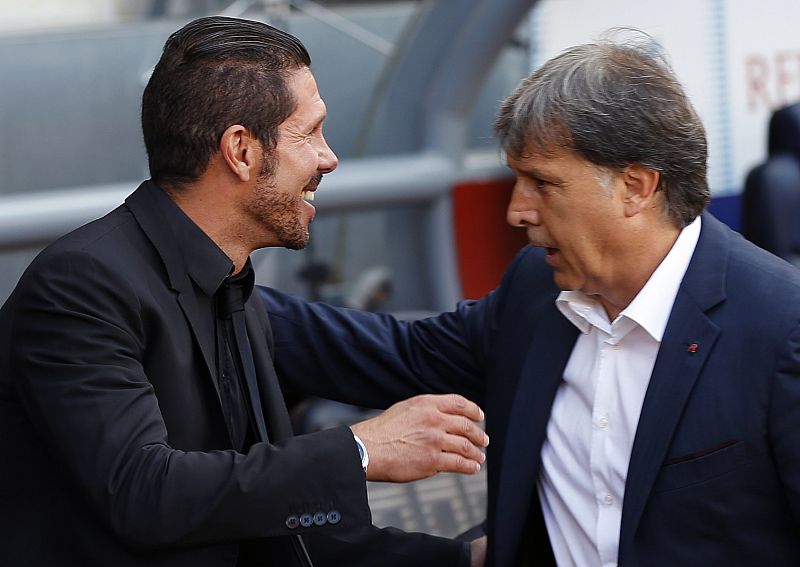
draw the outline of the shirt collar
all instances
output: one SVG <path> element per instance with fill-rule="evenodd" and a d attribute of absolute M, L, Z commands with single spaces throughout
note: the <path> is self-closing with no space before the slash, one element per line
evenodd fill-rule
<path fill-rule="evenodd" d="M 229 287 L 239 287 L 242 289 L 243 301 L 245 304 L 250 296 L 254 288 L 255 278 L 255 273 L 249 256 L 245 264 L 240 272 L 235 275 L 227 276 L 219 286 L 225 285 Z"/>
<path fill-rule="evenodd" d="M 233 262 L 202 229 L 194 223 L 162 189 L 158 188 L 156 200 L 156 205 L 161 211 L 172 234 L 172 238 L 181 254 L 187 274 L 193 279 L 206 295 L 212 296 L 234 268 Z M 249 257 L 246 266 L 250 265 Z"/>
<path fill-rule="evenodd" d="M 610 324 L 606 318 L 601 315 L 602 308 L 597 301 L 591 296 L 579 291 L 561 291 L 556 300 L 556 306 L 565 318 L 566 318 L 584 334 L 588 333 L 593 325 L 609 332 Z"/>
<path fill-rule="evenodd" d="M 657 341 L 661 342 L 679 288 L 698 242 L 701 229 L 701 219 L 699 215 L 694 221 L 682 229 L 676 241 L 668 253 L 633 300 L 619 315 L 617 319 L 627 318 L 638 324 Z M 605 317 L 600 317 L 598 313 L 599 301 L 580 291 L 562 291 L 556 299 L 556 304 L 561 313 L 583 333 L 588 333 L 593 325 L 609 332 L 610 324 Z"/>
<path fill-rule="evenodd" d="M 635 321 L 641 326 L 657 341 L 661 342 L 679 288 L 690 262 L 700 235 L 701 221 L 699 215 L 695 220 L 684 228 L 670 251 L 631 303 L 620 313 Z"/>

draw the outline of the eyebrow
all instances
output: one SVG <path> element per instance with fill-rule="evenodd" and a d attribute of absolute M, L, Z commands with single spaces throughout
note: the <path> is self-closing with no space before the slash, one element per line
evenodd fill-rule
<path fill-rule="evenodd" d="M 507 160 L 507 166 L 512 169 L 522 174 L 532 176 L 541 179 L 551 179 L 553 176 L 535 167 L 528 166 L 522 167 L 513 167 Z"/>

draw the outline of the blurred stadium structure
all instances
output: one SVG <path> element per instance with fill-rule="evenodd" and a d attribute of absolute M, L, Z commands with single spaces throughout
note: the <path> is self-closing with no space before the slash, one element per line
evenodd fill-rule
<path fill-rule="evenodd" d="M 478 474 L 471 476 L 443 473 L 431 478 L 404 485 L 368 482 L 369 501 L 374 524 L 381 527 L 393 526 L 400 527 L 406 531 L 421 532 L 439 535 L 446 537 L 454 537 L 483 522 L 486 514 L 486 473 L 484 469 Z"/>
<path fill-rule="evenodd" d="M 148 174 L 138 123 L 139 99 L 147 76 L 168 34 L 188 19 L 213 12 L 266 19 L 295 33 L 310 47 L 320 88 L 331 110 L 326 132 L 343 165 L 321 187 L 312 248 L 300 254 L 271 249 L 257 254 L 260 282 L 315 298 L 347 297 L 364 271 L 383 265 L 392 273 L 392 292 L 384 307 L 394 310 L 438 310 L 450 307 L 458 297 L 480 295 L 493 285 L 509 256 L 522 241 L 505 231 L 501 214 L 508 185 L 492 141 L 490 123 L 498 103 L 527 71 L 569 44 L 588 41 L 610 26 L 631 25 L 648 31 L 669 49 L 676 69 L 709 129 L 712 210 L 736 229 L 739 223 L 739 199 L 746 171 L 766 157 L 766 128 L 772 110 L 800 99 L 800 54 L 793 23 L 800 14 L 800 5 L 788 0 L 766 0 L 758 4 L 715 0 L 686 0 L 660 5 L 610 0 L 599 6 L 589 0 L 426 0 L 415 1 L 299 0 L 31 0 L 0 2 L 0 191 L 0 301 L 4 300 L 29 260 L 47 242 L 70 229 L 113 208 Z"/>
<path fill-rule="evenodd" d="M 279 250 L 265 250 L 255 257 L 260 282 L 319 298 L 349 295 L 362 271 L 388 263 L 394 291 L 388 309 L 442 310 L 461 296 L 450 215 L 450 194 L 460 180 L 478 181 L 506 178 L 491 139 L 490 120 L 498 101 L 527 69 L 527 54 L 522 43 L 503 49 L 528 10 L 529 1 L 501 2 L 470 1 L 353 3 L 322 6 L 310 1 L 284 2 L 205 2 L 210 11 L 261 18 L 277 14 L 279 24 L 301 38 L 311 51 L 315 75 L 330 110 L 325 133 L 343 163 L 323 184 L 316 203 L 319 212 L 310 249 L 300 254 Z M 5 77 L 0 95 L 0 169 L 3 181 L 0 190 L 0 299 L 4 300 L 24 267 L 42 245 L 66 231 L 115 207 L 148 174 L 138 121 L 140 97 L 147 75 L 169 33 L 202 10 L 182 12 L 180 8 L 204 3 L 154 2 L 143 20 L 126 11 L 126 21 L 0 34 L 0 65 Z M 153 10 L 171 17 L 149 18 Z M 502 3 L 515 9 L 497 9 Z"/>
<path fill-rule="evenodd" d="M 309 46 L 320 88 L 330 110 L 325 132 L 342 160 L 341 168 L 322 183 L 311 248 L 300 254 L 270 249 L 256 255 L 260 282 L 318 299 L 350 297 L 364 272 L 382 265 L 392 274 L 391 293 L 382 307 L 392 310 L 430 311 L 449 308 L 457 298 L 479 296 L 495 284 L 505 263 L 523 241 L 503 227 L 503 207 L 509 184 L 492 139 L 490 125 L 497 104 L 526 72 L 567 45 L 591 40 L 610 26 L 628 25 L 643 28 L 664 44 L 709 130 L 712 211 L 738 229 L 740 195 L 746 172 L 765 157 L 767 120 L 774 109 L 800 99 L 800 53 L 792 23 L 800 13 L 800 5 L 786 0 L 766 0 L 758 5 L 724 0 L 684 0 L 662 5 L 610 0 L 600 7 L 589 0 L 425 0 L 414 1 L 296 0 L 80 0 L 33 0 L 0 4 L 0 180 L 0 301 L 5 299 L 25 266 L 42 245 L 68 230 L 115 207 L 147 174 L 138 120 L 140 92 L 168 34 L 190 18 L 212 12 L 266 19 L 298 35 Z"/>

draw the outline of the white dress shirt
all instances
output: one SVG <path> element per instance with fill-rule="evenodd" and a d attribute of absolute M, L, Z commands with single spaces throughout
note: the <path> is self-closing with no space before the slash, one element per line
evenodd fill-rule
<path fill-rule="evenodd" d="M 617 564 L 622 507 L 628 466 L 640 413 L 661 341 L 679 288 L 699 238 L 701 222 L 700 217 L 683 229 L 670 251 L 631 303 L 611 323 L 601 304 L 593 297 L 578 291 L 562 291 L 556 301 L 557 307 L 581 332 L 571 354 L 553 404 L 541 455 L 542 464 L 538 487 L 544 518 L 557 563 L 561 566 L 613 566 Z"/>

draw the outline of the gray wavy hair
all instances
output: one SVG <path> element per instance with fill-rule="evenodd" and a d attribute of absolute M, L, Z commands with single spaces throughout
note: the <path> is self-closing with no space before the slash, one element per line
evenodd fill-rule
<path fill-rule="evenodd" d="M 502 103 L 494 125 L 496 135 L 507 154 L 517 158 L 528 152 L 547 154 L 556 149 L 569 149 L 596 165 L 614 170 L 636 163 L 660 172 L 659 190 L 665 193 L 665 215 L 679 227 L 687 225 L 706 207 L 710 196 L 706 175 L 707 163 L 707 145 L 704 127 L 668 62 L 663 48 L 650 36 L 637 30 L 615 28 L 597 42 L 573 47 L 550 60 L 522 81 L 511 95 Z"/>

